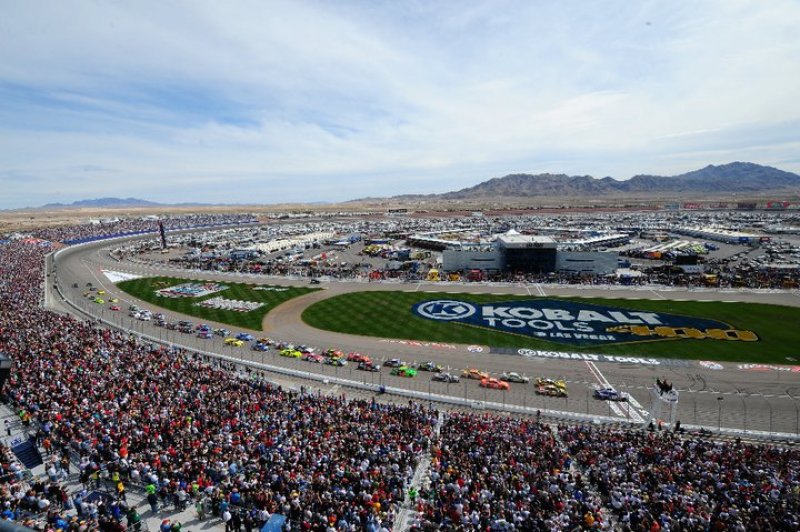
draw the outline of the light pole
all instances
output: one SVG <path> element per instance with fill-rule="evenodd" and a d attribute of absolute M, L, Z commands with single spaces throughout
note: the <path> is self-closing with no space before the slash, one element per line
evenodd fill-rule
<path fill-rule="evenodd" d="M 743 405 L 744 416 L 743 423 L 743 431 L 745 431 L 746 433 L 747 427 L 747 405 L 743 395 L 740 391 L 739 395 Z"/>
<path fill-rule="evenodd" d="M 773 409 L 771 404 L 767 399 L 767 404 L 769 408 L 769 433 L 771 434 L 773 430 Z"/>
<path fill-rule="evenodd" d="M 721 433 L 721 408 L 722 402 L 724 399 L 724 397 L 720 396 L 717 397 L 718 405 L 718 432 Z"/>

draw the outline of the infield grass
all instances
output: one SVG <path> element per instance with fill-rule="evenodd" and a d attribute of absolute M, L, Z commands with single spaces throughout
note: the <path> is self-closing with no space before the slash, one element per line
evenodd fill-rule
<path fill-rule="evenodd" d="M 133 296 L 154 305 L 183 314 L 203 319 L 261 332 L 263 318 L 271 310 L 282 303 L 299 296 L 318 290 L 315 288 L 275 286 L 272 288 L 289 289 L 280 291 L 255 290 L 256 286 L 242 283 L 218 282 L 228 288 L 222 291 L 200 297 L 173 298 L 158 296 L 156 290 L 185 283 L 196 283 L 201 281 L 168 277 L 152 277 L 119 282 L 116 286 Z M 263 306 L 248 312 L 241 312 L 201 307 L 197 303 L 214 297 L 263 303 Z M 269 285 L 257 285 L 264 288 Z"/>
<path fill-rule="evenodd" d="M 785 363 L 793 358 L 800 361 L 800 308 L 750 303 L 632 300 L 593 298 L 540 298 L 583 302 L 636 311 L 650 311 L 712 319 L 724 322 L 736 329 L 754 331 L 760 339 L 755 342 L 686 339 L 651 341 L 611 345 L 575 346 L 517 335 L 461 323 L 436 321 L 413 315 L 412 306 L 424 300 L 455 299 L 479 304 L 492 302 L 539 299 L 531 296 L 371 291 L 345 294 L 318 302 L 306 309 L 302 317 L 307 324 L 324 330 L 375 337 L 532 349 L 689 359 L 769 363 Z"/>

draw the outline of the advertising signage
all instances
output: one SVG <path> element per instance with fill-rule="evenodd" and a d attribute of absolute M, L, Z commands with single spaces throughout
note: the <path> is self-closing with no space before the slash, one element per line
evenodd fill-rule
<path fill-rule="evenodd" d="M 657 312 L 631 310 L 580 302 L 547 299 L 483 303 L 475 303 L 451 299 L 435 299 L 421 302 L 413 306 L 412 312 L 421 318 L 443 322 L 461 323 L 496 331 L 572 345 L 584 346 L 649 341 L 682 340 L 757 341 L 758 337 L 754 332 L 733 329 L 728 324 L 716 320 Z"/>

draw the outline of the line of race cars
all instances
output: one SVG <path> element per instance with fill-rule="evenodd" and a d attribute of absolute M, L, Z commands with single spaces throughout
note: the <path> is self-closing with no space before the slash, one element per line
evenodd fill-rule
<path fill-rule="evenodd" d="M 274 341 L 269 338 L 255 338 L 251 333 L 241 332 L 234 335 L 226 328 L 213 328 L 206 324 L 197 324 L 184 320 L 173 322 L 168 321 L 163 313 L 154 313 L 131 304 L 128 311 L 131 317 L 144 321 L 153 321 L 155 325 L 188 334 L 194 333 L 198 338 L 207 339 L 222 338 L 225 345 L 240 348 L 248 344 L 253 351 L 264 352 L 274 350 L 284 357 L 339 367 L 354 363 L 359 371 L 381 372 L 381 365 L 373 361 L 369 356 L 354 352 L 348 354 L 331 348 L 318 353 L 315 348 L 304 345 L 294 345 Z M 390 375 L 406 378 L 416 377 L 420 371 L 432 373 L 432 381 L 448 383 L 460 383 L 462 378 L 479 381 L 479 387 L 504 391 L 510 391 L 512 383 L 527 384 L 531 382 L 531 378 L 516 372 L 504 372 L 498 377 L 493 377 L 487 372 L 474 368 L 463 369 L 460 375 L 446 371 L 443 366 L 432 361 L 410 364 L 394 357 L 383 364 L 390 369 Z M 540 377 L 533 381 L 534 391 L 537 395 L 562 398 L 568 397 L 567 383 L 563 380 Z M 610 387 L 595 389 L 592 396 L 597 400 L 618 401 L 627 401 L 629 397 L 627 393 L 618 391 Z"/>

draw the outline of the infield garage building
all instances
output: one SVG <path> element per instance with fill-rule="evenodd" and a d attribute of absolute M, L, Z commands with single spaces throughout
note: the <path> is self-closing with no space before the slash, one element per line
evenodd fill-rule
<path fill-rule="evenodd" d="M 491 247 L 463 247 L 459 249 L 445 249 L 442 253 L 442 269 L 446 271 L 466 271 L 477 269 L 484 271 L 504 271 L 526 273 L 542 273 L 561 272 L 601 274 L 613 273 L 618 266 L 618 254 L 614 252 L 582 251 L 559 251 L 557 242 L 553 238 L 546 236 L 528 236 L 511 231 L 498 237 Z"/>

